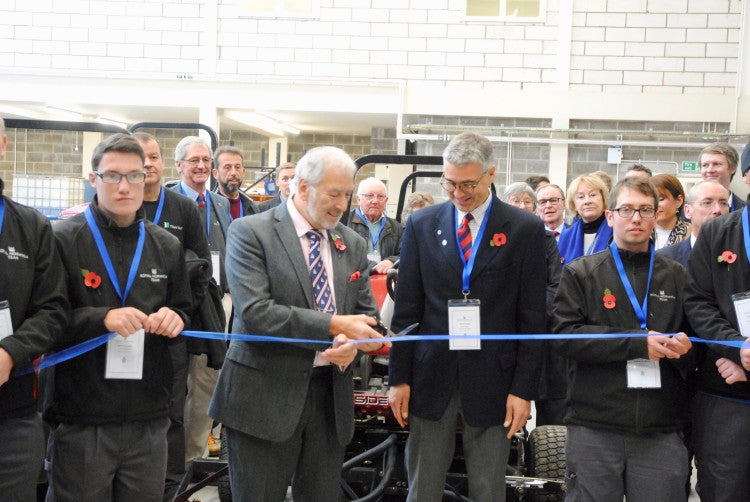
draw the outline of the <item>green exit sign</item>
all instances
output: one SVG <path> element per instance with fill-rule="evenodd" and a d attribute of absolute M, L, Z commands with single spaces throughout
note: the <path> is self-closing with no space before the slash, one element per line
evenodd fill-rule
<path fill-rule="evenodd" d="M 696 173 L 700 171 L 700 169 L 698 165 L 698 162 L 694 161 L 682 161 L 681 170 L 682 172 L 691 173 Z"/>

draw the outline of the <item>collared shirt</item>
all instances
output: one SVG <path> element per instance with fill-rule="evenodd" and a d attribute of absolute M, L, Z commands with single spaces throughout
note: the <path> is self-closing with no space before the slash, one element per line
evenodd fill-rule
<path fill-rule="evenodd" d="M 555 236 L 556 240 L 559 240 L 559 237 L 564 229 L 564 220 L 558 227 L 552 228 L 549 227 L 545 225 L 545 229 L 551 231 Z"/>
<path fill-rule="evenodd" d="M 484 202 L 470 212 L 474 218 L 469 223 L 469 228 L 471 232 L 472 242 L 473 243 L 476 235 L 478 232 L 486 213 L 487 208 L 489 205 L 492 195 L 491 191 L 488 188 L 488 196 Z M 468 213 L 460 211 L 457 207 L 458 215 L 456 222 L 456 232 L 461 225 L 463 218 Z"/>
<path fill-rule="evenodd" d="M 309 266 L 309 256 L 310 246 L 309 239 L 306 234 L 314 228 L 297 209 L 293 202 L 292 197 L 289 197 L 286 202 L 287 208 L 297 235 L 299 239 L 306 262 Z M 318 230 L 322 235 L 320 246 L 320 253 L 326 272 L 330 291 L 335 304 L 335 298 L 333 279 L 332 259 L 330 241 L 328 237 L 328 232 L 324 230 Z M 323 358 L 320 352 L 316 352 L 314 366 L 321 366 L 330 364 L 330 362 Z"/>
<path fill-rule="evenodd" d="M 368 252 L 377 251 L 374 247 L 372 240 L 372 236 L 376 236 L 380 230 L 381 225 L 384 218 L 385 218 L 385 214 L 381 212 L 381 216 L 374 222 L 371 222 L 365 215 L 364 223 L 368 226 L 371 238 L 367 239 L 368 245 Z"/>
<path fill-rule="evenodd" d="M 187 197 L 191 198 L 193 201 L 197 201 L 197 199 L 200 194 L 185 183 L 182 181 L 180 181 L 180 184 L 183 190 Z M 205 194 L 205 189 L 201 193 Z"/>
<path fill-rule="evenodd" d="M 695 247 L 696 239 L 697 241 L 697 236 L 693 233 L 691 233 L 690 238 L 690 245 L 691 249 Z"/>

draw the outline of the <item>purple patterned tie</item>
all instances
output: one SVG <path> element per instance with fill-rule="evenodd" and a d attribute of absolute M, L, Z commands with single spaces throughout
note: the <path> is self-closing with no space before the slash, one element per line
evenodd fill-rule
<path fill-rule="evenodd" d="M 309 252 L 309 268 L 313 291 L 316 304 L 319 310 L 324 312 L 335 313 L 335 307 L 328 282 L 327 275 L 320 252 L 320 243 L 322 236 L 317 230 L 311 230 L 306 233 L 309 240 L 310 247 Z"/>
<path fill-rule="evenodd" d="M 473 218 L 472 213 L 467 213 L 464 217 L 460 226 L 457 234 L 460 245 L 461 251 L 464 257 L 464 261 L 468 262 L 471 255 L 472 243 L 471 231 L 469 227 L 469 223 Z"/>

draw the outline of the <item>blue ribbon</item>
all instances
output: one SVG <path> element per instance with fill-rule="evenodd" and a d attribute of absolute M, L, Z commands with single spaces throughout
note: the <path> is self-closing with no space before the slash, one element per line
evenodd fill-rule
<path fill-rule="evenodd" d="M 112 262 L 100 231 L 95 220 L 90 205 L 85 210 L 85 216 L 89 227 L 93 236 L 99 252 L 115 291 L 122 301 L 123 307 L 134 282 L 141 259 L 145 240 L 145 226 L 142 220 L 139 224 L 139 235 L 135 252 L 131 264 L 124 292 L 121 290 L 117 276 L 113 267 Z"/>
<path fill-rule="evenodd" d="M 540 333 L 542 334 L 494 334 L 450 336 L 445 334 L 427 335 L 412 335 L 396 337 L 385 337 L 390 343 L 399 343 L 423 341 L 445 341 L 453 339 L 476 339 L 490 341 L 567 340 L 600 339 L 638 338 L 654 336 L 646 333 L 562 334 Z M 330 346 L 330 341 L 315 339 L 305 339 L 262 335 L 193 331 L 186 330 L 181 332 L 181 336 L 213 340 L 267 343 L 317 344 L 324 346 Z M 60 363 L 74 358 L 105 344 L 117 334 L 107 333 L 50 355 L 45 356 L 39 364 L 35 366 L 30 365 L 13 371 L 13 376 L 19 376 L 50 367 Z M 696 337 L 688 337 L 693 342 L 720 345 L 737 348 L 741 348 L 749 342 L 742 341 L 709 340 Z M 352 344 L 377 343 L 383 342 L 383 337 L 374 339 L 350 340 Z M 674 336 L 678 333 L 663 333 L 662 335 Z"/>
<path fill-rule="evenodd" d="M 160 194 L 158 203 L 157 207 L 153 221 L 154 224 L 158 225 L 160 220 L 164 204 L 165 196 L 165 189 L 162 187 L 160 190 Z"/>
<path fill-rule="evenodd" d="M 4 221 L 5 207 L 4 199 L 0 194 L 0 235 L 2 234 L 2 230 Z"/>
<path fill-rule="evenodd" d="M 746 205 L 743 209 L 741 224 L 743 231 L 744 243 L 747 259 L 750 264 L 750 217 L 748 214 L 748 209 Z"/>
<path fill-rule="evenodd" d="M 643 302 L 639 304 L 637 297 L 626 273 L 620 256 L 619 251 L 614 242 L 612 242 L 609 247 L 615 262 L 620 279 L 625 289 L 631 304 L 638 319 L 640 324 L 640 328 L 644 330 L 647 329 L 647 309 L 650 286 L 653 271 L 654 257 L 655 253 L 653 244 L 649 244 L 650 262 L 645 293 Z"/>
<path fill-rule="evenodd" d="M 461 244 L 459 239 L 457 230 L 458 226 L 458 210 L 454 206 L 454 215 L 455 227 L 454 233 L 458 249 L 458 253 L 463 264 L 462 280 L 463 294 L 468 295 L 470 291 L 470 277 L 473 270 L 477 253 L 480 246 L 485 229 L 490 216 L 493 200 L 493 196 L 490 192 L 489 197 L 489 203 L 484 214 L 483 220 L 474 239 L 472 246 L 469 260 L 467 262 L 461 250 Z"/>
<path fill-rule="evenodd" d="M 372 245 L 374 251 L 377 251 L 377 244 L 384 229 L 387 219 L 385 215 L 381 213 L 382 222 L 378 231 L 374 237 L 371 231 L 369 232 Z M 359 215 L 363 222 L 367 225 L 369 230 L 368 220 L 362 212 L 360 208 L 358 208 L 354 211 Z"/>

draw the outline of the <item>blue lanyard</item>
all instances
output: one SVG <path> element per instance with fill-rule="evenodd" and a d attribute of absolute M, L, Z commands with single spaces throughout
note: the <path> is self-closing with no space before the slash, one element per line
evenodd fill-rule
<path fill-rule="evenodd" d="M 734 211 L 734 200 L 733 193 L 731 196 L 730 194 L 729 201 L 730 201 L 729 206 L 730 213 Z M 729 193 L 731 194 L 731 192 Z"/>
<path fill-rule="evenodd" d="M 473 270 L 476 257 L 490 214 L 493 201 L 492 202 L 493 195 L 489 194 L 490 200 L 488 205 L 482 222 L 474 239 L 468 263 L 461 252 L 461 246 L 457 230 L 453 229 L 460 257 L 463 264 L 462 280 L 463 294 L 467 297 L 470 291 L 470 277 Z M 458 222 L 458 211 L 454 206 L 454 220 Z"/>
<path fill-rule="evenodd" d="M 115 291 L 122 301 L 124 307 L 126 299 L 133 285 L 141 259 L 145 240 L 145 226 L 143 220 L 139 224 L 139 235 L 135 252 L 131 264 L 124 293 L 122 291 L 110 257 L 99 229 L 94 218 L 90 205 L 85 212 L 85 216 L 89 227 L 93 236 L 99 252 Z"/>
<path fill-rule="evenodd" d="M 385 215 L 381 215 L 382 219 L 382 223 L 381 223 L 380 227 L 375 237 L 370 230 L 370 237 L 374 251 L 377 251 L 377 244 L 384 229 L 386 223 L 386 219 Z M 356 212 L 362 220 L 369 228 L 368 221 L 362 212 L 360 208 L 356 208 Z"/>
<path fill-rule="evenodd" d="M 210 242 L 210 228 L 211 224 L 210 205 L 210 201 L 209 192 L 207 189 L 205 192 L 206 220 L 206 230 L 207 238 Z M 183 195 L 188 196 L 183 187 L 182 182 L 179 183 L 180 190 Z"/>
<path fill-rule="evenodd" d="M 745 249 L 748 262 L 750 262 L 750 218 L 748 215 L 748 209 L 746 205 L 743 209 L 741 224 L 743 231 Z M 1 227 L 1 221 L 0 224 Z"/>
<path fill-rule="evenodd" d="M 650 262 L 645 293 L 643 302 L 639 305 L 636 295 L 624 269 L 624 267 L 617 248 L 613 241 L 609 246 L 616 265 L 616 267 L 622 283 L 626 291 L 631 304 L 640 323 L 640 329 L 647 330 L 647 309 L 650 286 L 653 270 L 655 252 L 653 244 L 649 244 Z"/>
<path fill-rule="evenodd" d="M 0 194 L 0 235 L 2 234 L 3 222 L 4 222 L 5 206 L 4 199 Z"/>
<path fill-rule="evenodd" d="M 160 193 L 159 199 L 157 207 L 153 221 L 154 224 L 158 225 L 160 220 L 163 208 L 165 197 L 165 192 L 164 188 L 161 188 Z"/>

